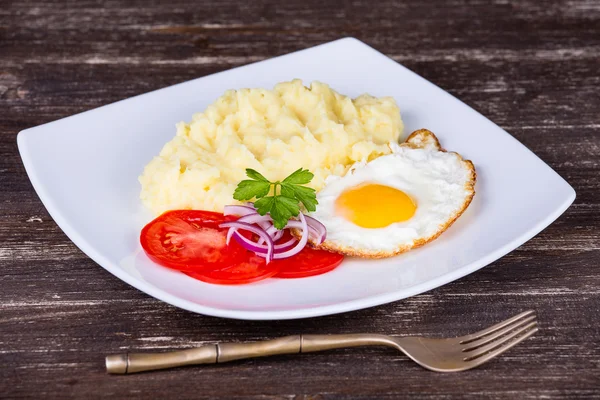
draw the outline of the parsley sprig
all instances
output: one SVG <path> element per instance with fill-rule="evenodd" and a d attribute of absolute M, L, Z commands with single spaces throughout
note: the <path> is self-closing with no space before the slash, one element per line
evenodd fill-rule
<path fill-rule="evenodd" d="M 271 182 L 258 172 L 252 169 L 246 169 L 246 174 L 250 179 L 244 180 L 239 183 L 233 195 L 234 199 L 241 201 L 251 200 L 256 198 L 254 205 L 260 215 L 270 214 L 273 220 L 274 226 L 278 229 L 283 229 L 286 225 L 289 219 L 298 215 L 300 211 L 299 203 L 303 204 L 307 211 L 311 212 L 316 210 L 316 206 L 318 203 L 316 199 L 316 193 L 314 189 L 302 185 L 308 184 L 314 176 L 310 171 L 300 168 L 287 177 L 282 181 Z M 273 194 L 270 197 L 271 189 Z"/>

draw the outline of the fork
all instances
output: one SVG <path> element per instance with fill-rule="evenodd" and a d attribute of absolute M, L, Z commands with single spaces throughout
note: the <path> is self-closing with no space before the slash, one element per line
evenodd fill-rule
<path fill-rule="evenodd" d="M 246 343 L 219 343 L 185 350 L 162 353 L 141 353 L 110 355 L 106 357 L 106 369 L 109 374 L 127 374 L 189 365 L 222 363 L 236 360 L 275 355 L 315 352 L 333 349 L 363 346 L 387 346 L 399 350 L 424 368 L 439 372 L 456 372 L 470 369 L 478 366 L 501 354 L 538 331 L 535 313 L 531 310 L 517 315 L 497 324 L 473 334 L 452 338 L 398 337 L 375 334 L 300 335 L 288 336 L 270 340 Z"/>

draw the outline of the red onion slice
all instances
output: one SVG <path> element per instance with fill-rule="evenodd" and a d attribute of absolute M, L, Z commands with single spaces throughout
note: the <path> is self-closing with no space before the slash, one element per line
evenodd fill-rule
<path fill-rule="evenodd" d="M 231 228 L 227 235 L 227 242 L 228 244 L 233 234 L 235 234 L 237 229 L 247 230 L 248 231 L 254 233 L 264 240 L 267 246 L 266 261 L 267 265 L 273 259 L 273 255 L 274 245 L 273 241 L 269 235 L 264 230 L 259 227 L 250 224 L 245 222 L 234 221 L 220 224 L 219 227 L 224 228 Z"/>
<path fill-rule="evenodd" d="M 272 218 L 268 215 L 266 215 L 262 216 L 255 212 L 252 214 L 250 214 L 239 218 L 237 221 L 252 224 L 256 224 L 260 225 L 265 224 L 267 228 L 262 228 L 266 230 L 272 226 Z"/>
<path fill-rule="evenodd" d="M 321 239 L 320 244 L 326 240 L 327 229 L 326 229 L 325 225 L 316 219 L 309 216 L 305 216 L 308 224 L 310 228 L 311 227 L 318 231 L 319 235 Z"/>
<path fill-rule="evenodd" d="M 223 213 L 225 216 L 232 215 L 237 215 L 242 217 L 250 214 L 254 214 L 258 212 L 253 207 L 240 205 L 229 205 L 224 207 L 224 209 Z"/>
<path fill-rule="evenodd" d="M 292 249 L 279 253 L 272 254 L 274 259 L 282 259 L 290 257 L 300 252 L 306 245 L 308 241 L 308 235 L 309 229 L 305 218 L 303 214 L 299 212 L 300 221 L 294 221 L 296 222 L 300 222 L 301 226 L 302 232 L 302 236 L 296 245 Z M 264 254 L 257 253 L 258 256 L 265 257 Z"/>
<path fill-rule="evenodd" d="M 307 229 L 310 236 L 313 240 L 317 242 L 317 244 L 321 244 L 324 240 L 324 239 L 315 228 L 307 224 Z M 299 221 L 294 220 L 290 220 L 286 226 L 286 228 L 303 229 L 303 224 Z"/>
<path fill-rule="evenodd" d="M 283 236 L 283 230 L 279 230 L 276 228 L 271 224 L 268 224 L 271 226 L 264 227 L 262 226 L 271 237 L 275 243 L 279 239 Z M 257 244 L 262 244 L 265 242 L 261 239 L 259 239 Z"/>
<path fill-rule="evenodd" d="M 290 220 L 282 231 L 274 227 L 272 218 L 268 214 L 263 216 L 259 215 L 252 202 L 245 205 L 230 205 L 224 207 L 224 215 L 236 215 L 241 217 L 236 221 L 224 223 L 219 227 L 230 227 L 227 236 L 227 243 L 229 243 L 232 237 L 246 249 L 266 259 L 267 264 L 274 259 L 282 259 L 290 257 L 300 252 L 307 244 L 309 237 L 318 244 L 324 243 L 326 236 L 326 229 L 324 225 L 314 218 L 299 213 L 299 220 Z M 298 229 L 302 232 L 300 240 L 293 238 L 282 244 L 274 244 L 284 236 L 284 229 Z M 239 229 L 251 232 L 258 236 L 257 242 L 247 238 L 239 233 Z"/>
<path fill-rule="evenodd" d="M 247 238 L 237 232 L 234 232 L 232 237 L 246 249 L 261 255 L 266 255 L 268 250 L 268 246 L 258 244 Z M 290 249 L 294 246 L 297 241 L 295 238 L 291 238 L 291 239 L 284 243 L 274 245 L 274 254 L 280 253 L 286 251 Z"/>
<path fill-rule="evenodd" d="M 276 230 L 278 229 L 273 227 L 275 230 L 275 232 L 273 236 L 273 241 L 275 242 L 282 238 L 283 236 L 283 230 Z"/>
<path fill-rule="evenodd" d="M 252 224 L 254 223 L 258 225 L 269 234 L 269 235 L 275 242 L 274 235 L 269 230 L 272 226 L 272 218 L 268 215 L 261 216 L 256 212 L 252 214 L 249 214 L 238 219 L 238 221 Z M 259 239 L 259 244 L 264 244 L 264 239 Z"/>

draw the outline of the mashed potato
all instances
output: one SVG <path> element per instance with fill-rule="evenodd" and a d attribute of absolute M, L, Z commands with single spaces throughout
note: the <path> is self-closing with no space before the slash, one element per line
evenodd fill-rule
<path fill-rule="evenodd" d="M 313 82 L 309 90 L 300 80 L 277 84 L 273 90 L 257 89 L 229 90 L 202 113 L 195 114 L 190 123 L 179 122 L 176 135 L 146 167 L 139 179 L 142 186 L 141 197 L 144 204 L 156 214 L 172 209 L 197 209 L 221 211 L 225 205 L 238 203 L 231 198 L 237 185 L 245 177 L 245 168 L 253 168 L 271 180 L 281 180 L 300 167 L 308 169 L 316 175 L 309 185 L 318 191 L 324 186 L 325 179 L 330 175 L 342 176 L 355 161 L 367 161 L 390 152 L 389 142 L 399 140 L 404 128 L 396 102 L 390 97 L 379 98 L 363 95 L 353 100 L 330 89 L 325 83 Z"/>

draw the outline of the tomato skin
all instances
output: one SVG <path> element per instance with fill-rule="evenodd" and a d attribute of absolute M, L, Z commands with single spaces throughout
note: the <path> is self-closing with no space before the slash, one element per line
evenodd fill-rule
<path fill-rule="evenodd" d="M 344 258 L 343 255 L 323 250 L 314 249 L 307 245 L 301 252 L 287 259 L 275 260 L 273 263 L 277 265 L 279 272 L 273 277 L 290 279 L 306 277 L 319 275 L 331 271 L 340 265 Z"/>
<path fill-rule="evenodd" d="M 237 241 L 233 240 L 227 246 L 226 239 L 228 228 L 218 228 L 221 223 L 237 220 L 236 216 L 226 216 L 215 212 L 195 210 L 175 210 L 164 213 L 146 225 L 142 230 L 140 236 L 141 245 L 149 258 L 160 265 L 180 271 L 195 279 L 214 284 L 235 285 L 256 282 L 270 277 L 289 278 L 298 278 L 318 275 L 336 268 L 343 260 L 343 255 L 314 249 L 307 246 L 297 254 L 287 259 L 275 260 L 266 265 L 266 260 L 243 248 Z M 293 237 L 286 231 L 278 243 L 283 243 Z"/>
<path fill-rule="evenodd" d="M 187 275 L 202 281 L 215 284 L 228 285 L 238 285 L 256 282 L 273 276 L 278 273 L 279 269 L 274 262 L 267 264 L 264 259 L 249 251 L 247 259 L 229 266 L 216 269 L 206 270 L 195 272 L 186 272 Z"/>
<path fill-rule="evenodd" d="M 246 259 L 247 251 L 236 242 L 232 240 L 228 246 L 226 240 L 227 228 L 218 228 L 219 224 L 237 219 L 216 212 L 193 210 L 175 210 L 164 213 L 146 225 L 142 230 L 140 236 L 141 245 L 149 258 L 160 265 L 184 272 L 196 272 L 202 270 L 228 266 Z"/>

